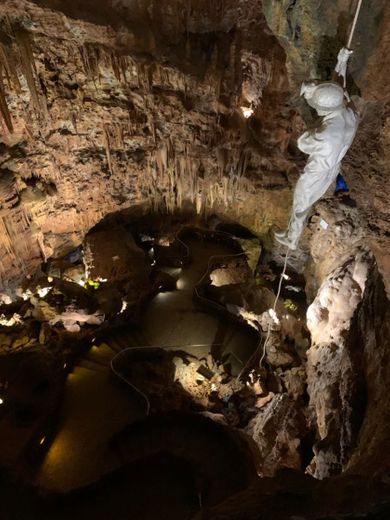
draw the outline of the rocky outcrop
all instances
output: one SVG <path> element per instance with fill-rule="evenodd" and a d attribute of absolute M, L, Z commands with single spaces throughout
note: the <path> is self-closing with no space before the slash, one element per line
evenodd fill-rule
<path fill-rule="evenodd" d="M 364 296 L 366 282 L 373 268 L 372 254 L 368 250 L 360 249 L 327 277 L 321 286 L 315 299 L 307 311 L 307 324 L 312 336 L 312 344 L 307 353 L 307 379 L 310 404 L 315 420 L 318 437 L 314 450 L 313 470 L 316 477 L 323 478 L 340 473 L 348 461 L 355 446 L 358 432 L 362 422 L 366 399 L 366 392 L 363 365 L 364 344 L 357 342 L 354 334 L 353 317 Z"/>
<path fill-rule="evenodd" d="M 352 46 L 354 53 L 349 66 L 348 91 L 353 94 L 359 94 L 364 102 L 359 104 L 362 112 L 362 119 L 356 139 L 344 161 L 343 168 L 353 196 L 357 203 L 370 246 L 374 252 L 390 296 L 390 269 L 388 253 L 390 242 L 388 232 L 390 220 L 389 206 L 387 202 L 389 197 L 387 177 L 390 150 L 389 143 L 389 95 L 386 86 L 390 45 L 387 33 L 390 17 L 390 5 L 384 0 L 379 0 L 373 3 L 363 2 Z M 328 80 L 336 62 L 337 52 L 347 41 L 357 3 L 346 0 L 337 0 L 333 2 L 318 2 L 314 0 L 284 0 L 280 1 L 264 0 L 264 11 L 268 24 L 286 51 L 288 74 L 292 92 L 298 93 L 300 84 L 304 80 L 318 78 Z M 307 109 L 295 96 L 293 102 L 301 112 Z"/>
<path fill-rule="evenodd" d="M 352 338 L 355 344 L 364 348 L 362 360 L 363 364 L 366 388 L 366 406 L 363 424 L 360 430 L 355 449 L 347 467 L 347 472 L 369 475 L 374 475 L 380 478 L 386 478 L 390 470 L 390 460 L 388 446 L 389 441 L 388 424 L 390 413 L 390 399 L 388 390 L 390 383 L 390 366 L 389 362 L 390 342 L 390 308 L 381 276 L 375 264 L 366 283 L 365 296 L 354 317 L 351 329 L 353 330 Z"/>
<path fill-rule="evenodd" d="M 89 2 L 81 7 L 75 2 L 43 0 L 5 0 L 0 7 L 0 17 L 5 20 L 1 36 L 1 59 L 5 73 L 0 91 L 3 132 L 0 160 L 1 177 L 14 176 L 14 205 L 2 214 L 0 232 L 3 249 L 0 268 L 4 274 L 3 286 L 13 286 L 23 273 L 34 271 L 42 259 L 62 254 L 80 243 L 88 230 L 109 212 L 139 205 L 145 211 L 171 211 L 189 203 L 194 211 L 227 214 L 254 230 L 269 247 L 268 231 L 275 225 L 282 227 L 287 220 L 291 191 L 303 162 L 295 147 L 295 139 L 304 127 L 295 95 L 299 81 L 311 75 L 325 78 L 333 64 L 338 47 L 344 42 L 351 19 L 350 2 L 342 0 L 330 5 L 309 0 L 274 2 L 256 0 L 235 2 L 190 4 L 181 0 L 165 0 L 161 5 L 153 2 L 99 2 L 99 8 Z M 351 66 L 352 77 L 370 104 L 363 119 L 360 137 L 345 162 L 346 173 L 366 221 L 369 239 L 385 276 L 390 270 L 385 252 L 388 247 L 387 227 L 389 219 L 383 177 L 387 144 L 387 104 L 383 80 L 373 83 L 379 69 L 378 55 L 386 55 L 387 43 L 383 28 L 389 14 L 381 0 L 370 10 L 365 4 L 354 42 L 361 43 Z"/>
<path fill-rule="evenodd" d="M 372 454 L 378 465 L 378 473 L 387 472 L 390 463 L 383 457 L 379 463 L 379 446 L 383 446 L 385 436 L 379 416 L 386 416 L 389 408 L 388 398 L 382 390 L 388 379 L 385 360 L 388 354 L 387 325 L 388 302 L 385 296 L 383 282 L 378 272 L 378 267 L 372 252 L 368 249 L 358 209 L 350 197 L 326 198 L 317 204 L 302 240 L 303 249 L 307 248 L 308 257 L 303 257 L 300 252 L 292 253 L 291 261 L 299 267 L 300 261 L 304 266 L 307 283 L 306 292 L 312 302 L 307 311 L 307 325 L 311 334 L 311 345 L 306 354 L 307 389 L 309 396 L 309 415 L 316 432 L 316 441 L 314 445 L 314 458 L 308 470 L 320 479 L 353 468 L 355 472 L 359 465 L 360 456 L 365 461 L 360 468 L 367 468 L 369 457 L 364 450 Z"/>
<path fill-rule="evenodd" d="M 150 273 L 150 261 L 145 252 L 136 245 L 130 233 L 121 228 L 95 232 L 88 235 L 83 243 L 84 254 L 83 258 L 87 279 L 94 280 L 105 283 L 109 280 L 112 283 L 125 280 L 128 284 L 132 283 L 135 286 L 142 286 L 148 283 L 148 277 Z"/>
<path fill-rule="evenodd" d="M 262 476 L 274 476 L 282 468 L 288 468 L 300 470 L 302 466 L 301 454 L 300 453 L 301 438 L 304 434 L 306 426 L 306 421 L 301 407 L 286 394 L 270 395 L 270 400 L 256 415 L 250 422 L 246 429 L 246 433 L 252 437 L 258 447 L 260 454 L 260 471 Z"/>

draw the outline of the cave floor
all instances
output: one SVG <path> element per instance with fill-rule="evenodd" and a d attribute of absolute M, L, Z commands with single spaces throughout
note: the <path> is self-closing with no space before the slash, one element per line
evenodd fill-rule
<path fill-rule="evenodd" d="M 199 358 L 207 355 L 213 347 L 219 352 L 233 352 L 231 359 L 234 371 L 239 371 L 242 362 L 246 361 L 257 345 L 257 335 L 248 327 L 228 319 L 223 315 L 204 311 L 193 301 L 193 289 L 206 272 L 211 256 L 233 254 L 229 247 L 220 243 L 191 238 L 186 240 L 192 261 L 180 269 L 166 268 L 168 272 L 178 278 L 177 290 L 159 293 L 149 304 L 136 331 L 132 325 L 125 332 L 119 345 L 108 337 L 99 346 L 95 346 L 79 360 L 66 382 L 65 394 L 60 413 L 58 431 L 36 475 L 36 484 L 45 489 L 65 491 L 89 484 L 122 463 L 107 448 L 108 440 L 126 425 L 140 420 L 145 414 L 144 401 L 135 392 L 127 392 L 114 377 L 110 369 L 110 362 L 117 352 L 129 346 L 139 346 L 148 345 L 178 348 Z M 182 478 L 178 475 L 161 475 L 167 482 Z"/>
<path fill-rule="evenodd" d="M 150 345 L 169 347 L 179 347 L 183 350 L 198 357 L 206 356 L 212 348 L 214 354 L 231 352 L 235 355 L 230 358 L 234 369 L 237 373 L 256 347 L 256 335 L 248 326 L 224 318 L 224 316 L 207 312 L 193 301 L 193 290 L 208 268 L 209 262 L 214 256 L 227 255 L 234 255 L 234 252 L 225 245 L 214 242 L 191 239 L 184 241 L 189 248 L 192 263 L 180 269 L 167 270 L 178 277 L 177 286 L 178 290 L 174 291 L 161 293 L 153 299 L 145 313 L 142 325 L 143 334 Z"/>

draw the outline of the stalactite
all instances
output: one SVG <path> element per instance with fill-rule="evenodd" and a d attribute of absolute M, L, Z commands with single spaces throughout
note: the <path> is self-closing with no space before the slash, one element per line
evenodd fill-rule
<path fill-rule="evenodd" d="M 228 194 L 229 190 L 228 183 L 228 178 L 226 177 L 224 177 L 222 181 L 223 191 L 223 202 L 226 208 L 227 206 L 228 208 Z"/>
<path fill-rule="evenodd" d="M 19 51 L 22 70 L 27 82 L 30 93 L 32 105 L 38 114 L 44 112 L 44 106 L 40 99 L 40 92 L 38 86 L 38 75 L 32 50 L 30 35 L 24 30 L 20 29 L 15 32 L 15 36 Z"/>
<path fill-rule="evenodd" d="M 219 146 L 216 150 L 217 162 L 218 163 L 219 179 L 221 180 L 224 174 L 227 163 L 227 157 L 226 150 L 223 148 L 219 148 Z"/>
<path fill-rule="evenodd" d="M 110 176 L 114 176 L 112 164 L 112 160 L 110 148 L 110 143 L 109 126 L 106 122 L 103 125 L 103 132 L 104 144 L 106 155 L 108 168 L 110 173 Z"/>
<path fill-rule="evenodd" d="M 138 72 L 139 86 L 146 92 L 150 92 L 150 88 L 152 81 L 151 70 L 149 66 L 145 64 L 139 64 L 138 67 Z"/>
<path fill-rule="evenodd" d="M 196 194 L 196 211 L 198 215 L 200 215 L 202 210 L 202 197 L 200 193 Z"/>
<path fill-rule="evenodd" d="M 12 47 L 12 39 L 5 33 L 0 31 L 0 111 L 3 119 L 9 132 L 13 133 L 13 125 L 12 120 L 7 103 L 4 81 L 4 77 L 6 79 L 9 91 L 14 88 L 19 94 L 21 88 L 17 72 L 15 56 Z"/>
<path fill-rule="evenodd" d="M 3 68 L 0 64 L 0 109 L 1 115 L 6 125 L 9 132 L 13 134 L 13 126 L 11 116 L 8 107 L 5 92 L 3 80 Z"/>
<path fill-rule="evenodd" d="M 97 90 L 96 79 L 100 80 L 99 67 L 99 62 L 101 58 L 101 54 L 100 49 L 93 46 L 89 44 L 83 44 L 79 49 L 83 65 L 84 71 L 88 79 L 92 81 Z"/>
<path fill-rule="evenodd" d="M 168 150 L 166 142 L 162 147 L 155 151 L 155 158 L 157 166 L 160 172 L 164 172 L 168 167 Z"/>
<path fill-rule="evenodd" d="M 109 56 L 110 65 L 118 82 L 127 85 L 127 73 L 129 69 L 129 58 L 126 56 L 120 56 L 115 52 L 111 52 Z"/>
<path fill-rule="evenodd" d="M 17 71 L 17 60 L 14 52 L 12 46 L 12 42 L 10 38 L 3 34 L 1 34 L 0 39 L 0 63 L 3 65 L 9 89 L 14 88 L 18 94 L 21 92 L 21 87 Z"/>
<path fill-rule="evenodd" d="M 5 217 L 1 217 L 0 220 L 0 235 L 3 247 L 8 255 L 12 256 L 13 259 L 16 259 L 14 250 L 12 246 L 12 242 L 9 235 L 5 222 Z"/>

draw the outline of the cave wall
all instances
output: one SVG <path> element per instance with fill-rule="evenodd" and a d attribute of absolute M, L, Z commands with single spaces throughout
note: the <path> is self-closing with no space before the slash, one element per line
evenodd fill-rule
<path fill-rule="evenodd" d="M 390 224 L 389 193 L 389 184 L 388 180 L 390 147 L 389 136 L 389 98 L 388 79 L 390 48 L 388 32 L 390 21 L 390 4 L 384 0 L 372 2 L 364 1 L 352 45 L 354 53 L 349 65 L 348 92 L 361 97 L 357 102 L 362 114 L 362 120 L 355 140 L 343 163 L 343 170 L 349 184 L 353 198 L 357 201 L 369 244 L 375 255 L 387 289 L 390 296 L 390 261 L 387 252 L 390 246 L 389 228 Z M 312 0 L 264 0 L 264 11 L 268 24 L 286 51 L 287 59 L 286 63 L 291 90 L 297 95 L 301 81 L 311 78 L 329 79 L 337 58 L 337 52 L 347 41 L 357 2 L 350 0 L 336 0 L 331 2 Z M 292 103 L 303 109 L 295 94 Z"/>
<path fill-rule="evenodd" d="M 3 203 L 1 269 L 3 286 L 34 268 L 42 259 L 62 253 L 80 242 L 84 234 L 107 213 L 138 205 L 147 210 L 171 211 L 188 201 L 198 213 L 206 210 L 226 213 L 265 234 L 274 220 L 283 220 L 288 208 L 288 198 L 280 202 L 280 190 L 290 187 L 289 172 L 297 173 L 285 153 L 292 135 L 291 110 L 286 104 L 288 88 L 284 51 L 267 28 L 259 2 L 225 2 L 223 10 L 213 4 L 200 3 L 185 9 L 183 2 L 167 2 L 163 11 L 154 3 L 118 2 L 108 12 L 106 3 L 84 3 L 80 12 L 78 2 L 37 2 L 6 0 L 0 7 L 0 17 L 3 21 L 1 61 L 4 73 L 2 96 L 1 178 L 9 174 L 12 180 L 3 188 L 15 194 L 10 205 Z M 238 107 L 252 104 L 256 116 L 247 121 Z"/>

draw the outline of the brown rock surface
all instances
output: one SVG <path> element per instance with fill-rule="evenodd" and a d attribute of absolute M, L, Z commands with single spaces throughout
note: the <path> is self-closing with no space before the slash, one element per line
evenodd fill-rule
<path fill-rule="evenodd" d="M 142 286 L 147 284 L 150 270 L 149 260 L 145 252 L 136 245 L 130 233 L 127 232 L 123 229 L 119 228 L 106 231 L 101 231 L 92 233 L 87 236 L 84 242 L 84 261 L 87 279 L 100 281 L 104 283 L 108 280 L 111 282 L 116 282 L 125 280 L 131 283 L 135 286 Z"/>
<path fill-rule="evenodd" d="M 305 428 L 305 418 L 296 403 L 285 394 L 278 394 L 265 404 L 247 426 L 246 433 L 253 438 L 259 449 L 260 455 L 262 476 L 274 476 L 281 468 L 286 467 L 299 470 L 301 467 L 300 444 L 300 438 Z"/>
<path fill-rule="evenodd" d="M 21 265 L 33 270 L 39 258 L 61 253 L 80 242 L 86 231 L 109 212 L 143 203 L 146 210 L 171 210 L 189 200 L 198 211 L 208 208 L 232 214 L 259 231 L 267 232 L 269 225 L 266 207 L 276 206 L 278 194 L 274 187 L 287 187 L 287 173 L 291 166 L 287 158 L 271 149 L 288 139 L 288 133 L 277 138 L 274 131 L 290 111 L 282 105 L 288 89 L 283 50 L 267 29 L 258 0 L 237 10 L 236 2 L 227 3 L 223 18 L 212 6 L 183 10 L 180 2 L 172 2 L 162 18 L 159 9 L 125 8 L 126 22 L 114 31 L 110 25 L 98 26 L 90 22 L 104 19 L 118 27 L 119 19 L 115 10 L 105 19 L 104 2 L 100 10 L 87 3 L 81 13 L 73 10 L 76 4 L 6 0 L 0 7 L 0 17 L 7 17 L 4 44 L 13 81 L 6 85 L 5 99 L 13 125 L 13 134 L 4 129 L 1 166 L 15 173 L 19 192 L 27 191 L 27 182 L 41 189 L 39 197 L 30 197 L 2 218 L 7 230 L 2 239 L 7 248 L 3 250 L 2 266 L 9 282 L 20 274 Z M 257 116 L 246 122 L 238 108 L 249 91 L 257 93 Z M 258 71 L 250 87 L 244 77 L 249 65 Z M 58 11 L 42 8 L 43 4 L 63 9 L 74 17 L 68 18 Z M 258 189 L 262 184 L 271 188 L 258 199 Z M 25 247 L 22 251 L 18 241 L 23 231 Z M 135 29 L 146 25 L 150 27 L 144 32 Z M 187 20 L 183 26 L 181 18 L 187 11 Z"/>

